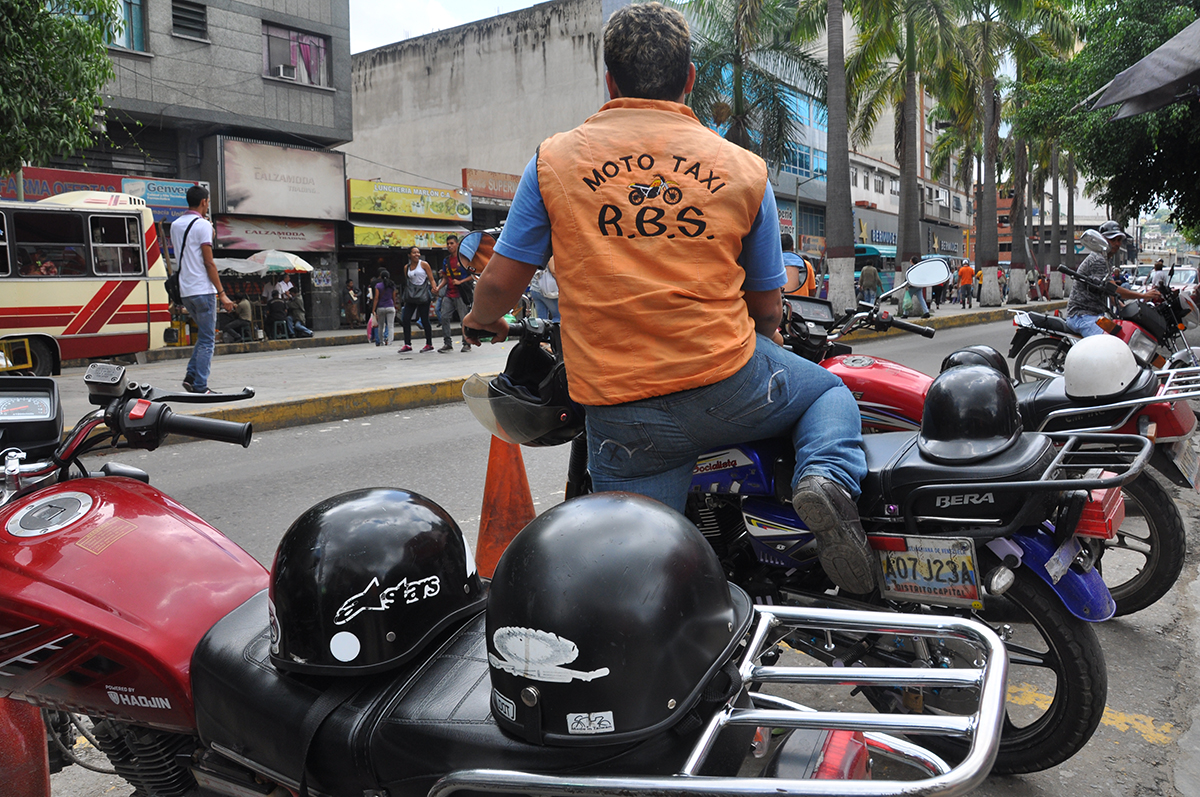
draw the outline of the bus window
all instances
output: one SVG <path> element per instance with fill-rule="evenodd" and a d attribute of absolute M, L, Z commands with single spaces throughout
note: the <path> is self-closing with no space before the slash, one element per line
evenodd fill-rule
<path fill-rule="evenodd" d="M 136 219 L 125 216 L 94 216 L 90 219 L 92 238 L 92 249 L 96 275 L 142 275 L 145 271 L 142 255 L 143 249 L 141 234 Z"/>
<path fill-rule="evenodd" d="M 8 244 L 6 232 L 7 226 L 6 217 L 0 212 L 0 276 L 7 276 L 10 271 L 10 264 Z"/>
<path fill-rule="evenodd" d="M 81 254 L 85 244 L 81 217 L 75 213 L 18 212 L 13 213 L 13 237 L 22 276 L 78 276 L 87 273 Z"/>

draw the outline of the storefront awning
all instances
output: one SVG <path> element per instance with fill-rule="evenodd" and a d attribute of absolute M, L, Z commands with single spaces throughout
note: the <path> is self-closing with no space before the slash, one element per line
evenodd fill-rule
<path fill-rule="evenodd" d="M 410 248 L 414 246 L 422 248 L 445 248 L 447 235 L 454 234 L 460 238 L 470 230 L 457 226 L 434 227 L 426 225 L 411 225 L 407 224 L 352 221 L 353 233 L 353 245 L 357 247 L 382 248 Z"/>

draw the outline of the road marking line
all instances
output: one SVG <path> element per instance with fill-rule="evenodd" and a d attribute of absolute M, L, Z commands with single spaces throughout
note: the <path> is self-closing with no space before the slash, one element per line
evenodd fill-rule
<path fill-rule="evenodd" d="M 1122 732 L 1134 731 L 1138 733 L 1148 742 L 1152 744 L 1166 745 L 1174 742 L 1175 726 L 1171 723 L 1159 723 L 1153 718 L 1147 715 L 1122 712 L 1106 707 L 1101 722 L 1102 724 Z M 1008 688 L 1007 701 L 1016 705 L 1034 706 L 1040 709 L 1048 709 L 1052 697 L 1039 692 L 1033 685 L 1022 683 L 1018 685 L 1010 684 Z"/>

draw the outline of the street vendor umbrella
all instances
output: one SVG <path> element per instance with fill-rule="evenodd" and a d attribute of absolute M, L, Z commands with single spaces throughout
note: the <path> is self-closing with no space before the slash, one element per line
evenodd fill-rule
<path fill-rule="evenodd" d="M 247 257 L 247 261 L 259 264 L 267 267 L 267 271 L 312 272 L 314 267 L 295 254 L 276 250 L 264 250 Z"/>
<path fill-rule="evenodd" d="M 1186 94 L 1195 95 L 1200 83 L 1200 20 L 1197 20 L 1144 58 L 1120 73 L 1102 90 L 1103 94 L 1094 107 L 1099 108 L 1118 104 L 1122 105 L 1112 119 L 1126 118 L 1158 109 L 1176 101 Z"/>

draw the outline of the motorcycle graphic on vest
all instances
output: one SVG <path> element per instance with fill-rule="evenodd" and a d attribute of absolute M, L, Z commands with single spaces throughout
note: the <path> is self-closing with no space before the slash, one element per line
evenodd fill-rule
<path fill-rule="evenodd" d="M 669 181 L 661 175 L 655 175 L 654 179 L 648 184 L 640 184 L 636 183 L 630 185 L 629 202 L 635 206 L 640 205 L 648 199 L 653 199 L 661 196 L 664 202 L 670 205 L 676 204 L 682 200 L 683 193 L 676 183 Z"/>

